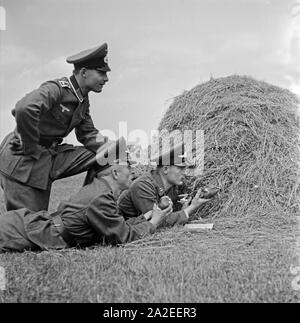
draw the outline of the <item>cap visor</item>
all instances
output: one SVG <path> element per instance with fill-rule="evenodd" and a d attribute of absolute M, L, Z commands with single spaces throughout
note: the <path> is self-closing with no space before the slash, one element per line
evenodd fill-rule
<path fill-rule="evenodd" d="M 96 67 L 95 69 L 100 71 L 107 72 L 111 71 L 110 67 L 108 66 L 104 67 Z"/>

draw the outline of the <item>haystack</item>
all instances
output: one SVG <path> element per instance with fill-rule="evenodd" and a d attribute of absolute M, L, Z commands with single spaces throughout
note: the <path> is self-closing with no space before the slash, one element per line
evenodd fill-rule
<path fill-rule="evenodd" d="M 214 200 L 208 203 L 201 211 L 200 216 L 244 216 L 254 214 L 260 216 L 264 216 L 276 213 L 284 215 L 299 214 L 299 163 L 300 159 L 299 128 L 297 113 L 299 106 L 299 98 L 288 90 L 245 76 L 233 76 L 215 79 L 199 85 L 175 98 L 162 119 L 159 126 L 159 130 L 204 130 L 204 171 L 199 177 L 189 180 L 188 191 L 197 179 L 197 187 L 208 185 L 217 186 L 220 190 L 219 196 Z"/>

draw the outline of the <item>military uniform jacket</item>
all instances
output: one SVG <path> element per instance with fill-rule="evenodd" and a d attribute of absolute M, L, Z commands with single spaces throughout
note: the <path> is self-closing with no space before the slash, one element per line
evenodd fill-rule
<path fill-rule="evenodd" d="M 134 181 L 131 185 L 129 189 L 123 192 L 119 198 L 118 203 L 119 208 L 124 217 L 133 217 L 139 214 L 144 214 L 152 209 L 155 202 L 157 205 L 159 201 L 162 196 L 166 195 L 170 197 L 172 201 L 174 207 L 177 203 L 178 198 L 177 189 L 175 186 L 171 187 L 167 192 L 165 189 L 162 180 L 159 174 L 154 171 L 150 172 L 152 173 L 147 173 L 141 176 Z M 172 212 L 166 219 L 164 224 L 171 226 L 175 224 L 185 224 L 188 220 L 187 216 L 183 210 Z"/>
<path fill-rule="evenodd" d="M 117 197 L 110 185 L 104 178 L 94 178 L 92 183 L 81 188 L 78 194 L 72 198 L 68 202 L 64 202 L 59 205 L 57 213 L 60 214 L 62 220 L 66 228 L 78 245 L 83 246 L 87 246 L 92 244 L 105 242 L 111 244 L 118 244 L 130 242 L 134 240 L 142 238 L 155 231 L 155 227 L 142 216 L 132 220 L 126 221 L 122 215 L 120 215 L 117 205 Z"/>
<path fill-rule="evenodd" d="M 21 137 L 23 145 L 23 151 L 24 155 L 20 156 L 13 155 L 9 144 L 14 135 L 10 134 L 5 138 L 0 147 L 0 171 L 5 175 L 13 179 L 32 187 L 43 189 L 47 188 L 52 157 L 48 150 L 43 146 L 43 142 L 61 142 L 74 128 L 78 140 L 88 149 L 95 152 L 103 142 L 104 139 L 94 126 L 89 110 L 89 101 L 88 96 L 83 97 L 78 84 L 74 76 L 66 77 L 43 83 L 39 88 L 28 94 L 18 102 L 12 112 L 16 122 L 16 131 Z M 71 145 L 62 145 L 58 147 L 58 152 L 70 149 L 76 149 Z"/>

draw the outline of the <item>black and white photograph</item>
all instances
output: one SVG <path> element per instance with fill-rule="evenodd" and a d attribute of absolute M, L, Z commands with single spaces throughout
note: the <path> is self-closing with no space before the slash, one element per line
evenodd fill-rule
<path fill-rule="evenodd" d="M 199 303 L 300 303 L 300 0 L 0 0 L 0 303 L 98 303 L 96 318 L 126 320 L 174 318 L 203 319 Z"/>

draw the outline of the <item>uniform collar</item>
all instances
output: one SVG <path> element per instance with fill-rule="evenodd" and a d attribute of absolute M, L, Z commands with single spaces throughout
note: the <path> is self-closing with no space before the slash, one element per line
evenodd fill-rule
<path fill-rule="evenodd" d="M 74 75 L 73 75 L 69 78 L 68 79 L 74 93 L 78 99 L 81 104 L 83 102 L 84 98 L 81 91 L 80 87 Z"/>
<path fill-rule="evenodd" d="M 95 180 L 99 183 L 100 182 L 104 183 L 104 184 L 112 193 L 115 199 L 116 200 L 117 200 L 120 194 L 120 192 L 117 188 L 112 186 L 105 178 L 101 177 L 99 178 L 95 177 L 94 180 Z"/>
<path fill-rule="evenodd" d="M 154 170 L 154 171 L 151 172 L 152 177 L 154 181 L 154 183 L 156 187 L 158 194 L 160 197 L 164 195 L 166 191 L 162 180 L 161 175 Z"/>

